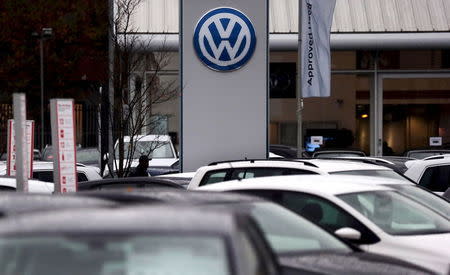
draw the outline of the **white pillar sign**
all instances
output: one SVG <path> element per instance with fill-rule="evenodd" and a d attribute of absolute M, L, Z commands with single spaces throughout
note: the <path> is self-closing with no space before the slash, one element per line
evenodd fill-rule
<path fill-rule="evenodd" d="M 8 134 L 7 141 L 7 176 L 16 176 L 16 148 L 15 139 L 14 122 L 13 118 L 8 121 L 7 136 Z M 34 139 L 34 121 L 30 120 L 26 120 L 26 129 L 25 133 L 26 135 L 26 139 L 27 159 L 26 157 L 27 164 L 28 178 L 32 178 L 33 168 L 33 161 Z"/>
<path fill-rule="evenodd" d="M 51 99 L 51 117 L 52 139 L 52 143 L 54 150 L 54 173 L 55 193 L 60 193 L 77 192 L 77 187 L 76 158 L 75 134 L 74 103 L 72 99 Z"/>
<path fill-rule="evenodd" d="M 183 171 L 194 171 L 201 166 L 215 161 L 250 158 L 266 158 L 268 154 L 268 0 L 250 0 L 240 1 L 218 0 L 181 0 L 180 17 L 181 26 L 180 35 L 180 75 L 182 95 L 181 118 L 181 165 Z"/>

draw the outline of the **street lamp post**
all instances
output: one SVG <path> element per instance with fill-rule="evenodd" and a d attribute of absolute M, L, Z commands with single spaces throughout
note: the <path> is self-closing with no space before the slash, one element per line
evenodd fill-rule
<path fill-rule="evenodd" d="M 40 49 L 40 102 L 41 108 L 40 112 L 41 116 L 41 124 L 40 122 L 41 130 L 41 152 L 44 148 L 44 133 L 45 129 L 44 112 L 44 52 L 43 48 L 44 44 L 44 40 L 51 38 L 53 34 L 52 28 L 42 28 L 41 33 L 35 32 L 32 33 L 32 36 L 38 39 L 39 39 Z"/>

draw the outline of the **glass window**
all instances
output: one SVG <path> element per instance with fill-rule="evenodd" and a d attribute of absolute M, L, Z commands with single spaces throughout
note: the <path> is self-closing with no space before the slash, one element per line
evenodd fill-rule
<path fill-rule="evenodd" d="M 398 190 L 403 194 L 430 208 L 431 209 L 449 219 L 450 219 L 450 203 L 441 197 L 416 185 L 404 184 L 396 184 L 394 185 L 388 185 L 392 188 Z"/>
<path fill-rule="evenodd" d="M 212 171 L 214 172 L 210 172 L 206 173 L 200 185 L 201 186 L 205 185 L 212 184 L 225 181 L 227 175 L 227 171 Z"/>
<path fill-rule="evenodd" d="M 33 178 L 42 181 L 49 182 L 53 182 L 53 171 L 34 171 L 33 174 Z"/>
<path fill-rule="evenodd" d="M 229 261 L 224 241 L 221 237 L 207 236 L 154 236 L 131 236 L 109 237 L 105 236 L 87 237 L 10 237 L 0 240 L 0 273 L 4 275 L 24 274 L 31 275 L 58 275 L 62 274 L 105 275 L 119 274 L 124 275 L 143 275 L 158 274 L 177 275 L 181 274 L 188 275 L 199 275 L 206 274 L 223 275 L 230 274 Z"/>
<path fill-rule="evenodd" d="M 250 206 L 250 213 L 258 223 L 265 234 L 272 248 L 278 253 L 301 252 L 323 250 L 351 251 L 346 245 L 334 237 L 330 235 L 315 225 L 291 212 L 277 205 L 266 203 L 255 203 Z"/>
<path fill-rule="evenodd" d="M 330 174 L 352 175 L 365 176 L 383 177 L 386 178 L 402 180 L 407 180 L 402 176 L 400 175 L 396 172 L 392 170 L 353 170 L 351 171 L 343 171 L 331 172 Z"/>
<path fill-rule="evenodd" d="M 87 164 L 98 163 L 100 158 L 100 153 L 97 148 L 92 148 L 94 149 L 81 149 L 76 151 L 76 156 L 78 164 L 79 163 Z"/>
<path fill-rule="evenodd" d="M 367 192 L 339 195 L 340 198 L 369 219 L 387 233 L 394 235 L 414 235 L 450 232 L 450 226 L 448 220 L 422 205 L 396 192 L 390 191 L 376 191 L 372 192 Z"/>
<path fill-rule="evenodd" d="M 424 173 L 419 182 L 420 185 L 432 191 L 437 192 L 445 192 L 450 186 L 450 166 L 446 165 L 444 166 L 440 166 L 430 167 L 426 169 Z"/>
<path fill-rule="evenodd" d="M 283 206 L 305 218 L 318 225 L 327 231 L 333 234 L 335 231 L 344 227 L 349 227 L 359 231 L 362 236 L 360 242 L 363 243 L 374 243 L 379 240 L 373 233 L 357 220 L 349 214 L 334 204 L 323 199 L 312 195 L 295 192 L 272 190 L 252 190 L 245 193 L 256 194 Z"/>
<path fill-rule="evenodd" d="M 235 169 L 231 175 L 231 176 L 230 180 L 239 179 L 251 178 L 264 177 L 272 176 L 291 175 L 313 174 L 317 174 L 317 173 L 307 170 L 298 169 L 276 168 L 245 168 L 241 169 Z"/>

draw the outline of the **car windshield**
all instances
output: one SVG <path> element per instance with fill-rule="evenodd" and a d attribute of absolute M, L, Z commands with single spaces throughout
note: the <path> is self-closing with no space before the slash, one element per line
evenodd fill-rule
<path fill-rule="evenodd" d="M 97 148 L 93 148 L 91 149 L 81 149 L 77 150 L 76 154 L 77 162 L 82 163 L 96 163 L 98 162 L 100 157 L 100 153 Z"/>
<path fill-rule="evenodd" d="M 243 203 L 236 206 L 240 211 L 244 210 L 248 213 L 258 222 L 270 245 L 277 254 L 330 250 L 347 252 L 352 251 L 348 246 L 336 238 L 312 223 L 290 211 L 282 207 L 272 203 L 266 202 L 258 202 L 256 203 Z"/>
<path fill-rule="evenodd" d="M 405 184 L 396 184 L 394 185 L 388 185 L 392 188 L 398 190 L 403 194 L 419 202 L 440 214 L 450 220 L 450 203 L 441 197 L 432 193 L 432 192 L 424 190 L 424 189 L 415 185 Z"/>
<path fill-rule="evenodd" d="M 152 274 L 185 275 L 225 275 L 230 274 L 228 255 L 224 239 L 218 236 L 203 236 L 157 235 L 135 236 L 108 236 L 102 235 L 93 237 L 70 236 L 22 237 L 10 237 L 0 239 L 0 274 L 5 275 L 23 274 L 32 275 L 56 275 L 67 274 L 104 275 L 108 274 L 135 275 L 139 274 L 146 275 Z"/>
<path fill-rule="evenodd" d="M 442 233 L 446 233 L 450 232 L 450 225 L 447 219 L 419 203 L 395 191 L 373 191 L 371 192 L 364 192 L 339 195 L 339 197 L 374 223 L 387 233 L 394 235 L 416 235 Z"/>
<path fill-rule="evenodd" d="M 174 153 L 171 146 L 169 142 L 153 141 L 137 141 L 132 150 L 129 141 L 124 143 L 125 149 L 124 154 L 126 158 L 129 154 L 133 156 L 132 159 L 138 159 L 142 155 L 146 155 L 150 158 L 174 158 Z M 116 150 L 116 158 L 120 157 L 119 156 L 119 150 Z M 134 152 L 129 152 L 130 149 Z"/>
<path fill-rule="evenodd" d="M 330 172 L 330 174 L 349 175 L 368 176 L 381 177 L 393 179 L 406 180 L 404 177 L 400 175 L 396 172 L 392 170 L 350 170 L 348 171 L 342 171 Z"/>

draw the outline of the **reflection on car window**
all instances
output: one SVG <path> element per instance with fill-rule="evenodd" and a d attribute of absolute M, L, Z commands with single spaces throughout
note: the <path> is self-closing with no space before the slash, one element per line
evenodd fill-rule
<path fill-rule="evenodd" d="M 346 227 L 354 228 L 362 234 L 361 243 L 374 243 L 378 241 L 378 239 L 373 233 L 357 220 L 345 211 L 328 201 L 312 195 L 298 192 L 294 192 L 274 190 L 252 190 L 247 192 L 256 195 L 261 196 L 285 207 L 294 212 L 316 224 L 332 234 L 337 230 Z"/>
<path fill-rule="evenodd" d="M 440 166 L 430 167 L 425 170 L 425 172 L 419 182 L 420 185 L 432 191 L 437 192 L 445 192 L 450 186 L 450 168 L 449 164 L 444 166 Z"/>
<path fill-rule="evenodd" d="M 383 230 L 389 234 L 396 235 L 407 235 L 430 234 L 435 233 L 450 232 L 450 227 L 448 220 L 422 205 L 396 192 L 390 191 L 374 191 L 372 192 L 365 192 L 339 195 L 340 198 L 369 219 Z"/>
<path fill-rule="evenodd" d="M 23 274 L 32 275 L 42 275 L 80 274 L 87 275 L 123 274 L 146 274 L 150 274 L 185 275 L 226 275 L 230 274 L 228 255 L 225 243 L 221 237 L 208 236 L 152 235 L 150 236 L 132 236 L 110 237 L 106 236 L 86 237 L 20 237 L 15 238 L 11 237 L 0 239 L 0 256 L 2 260 L 0 264 L 0 274 L 5 275 Z"/>

